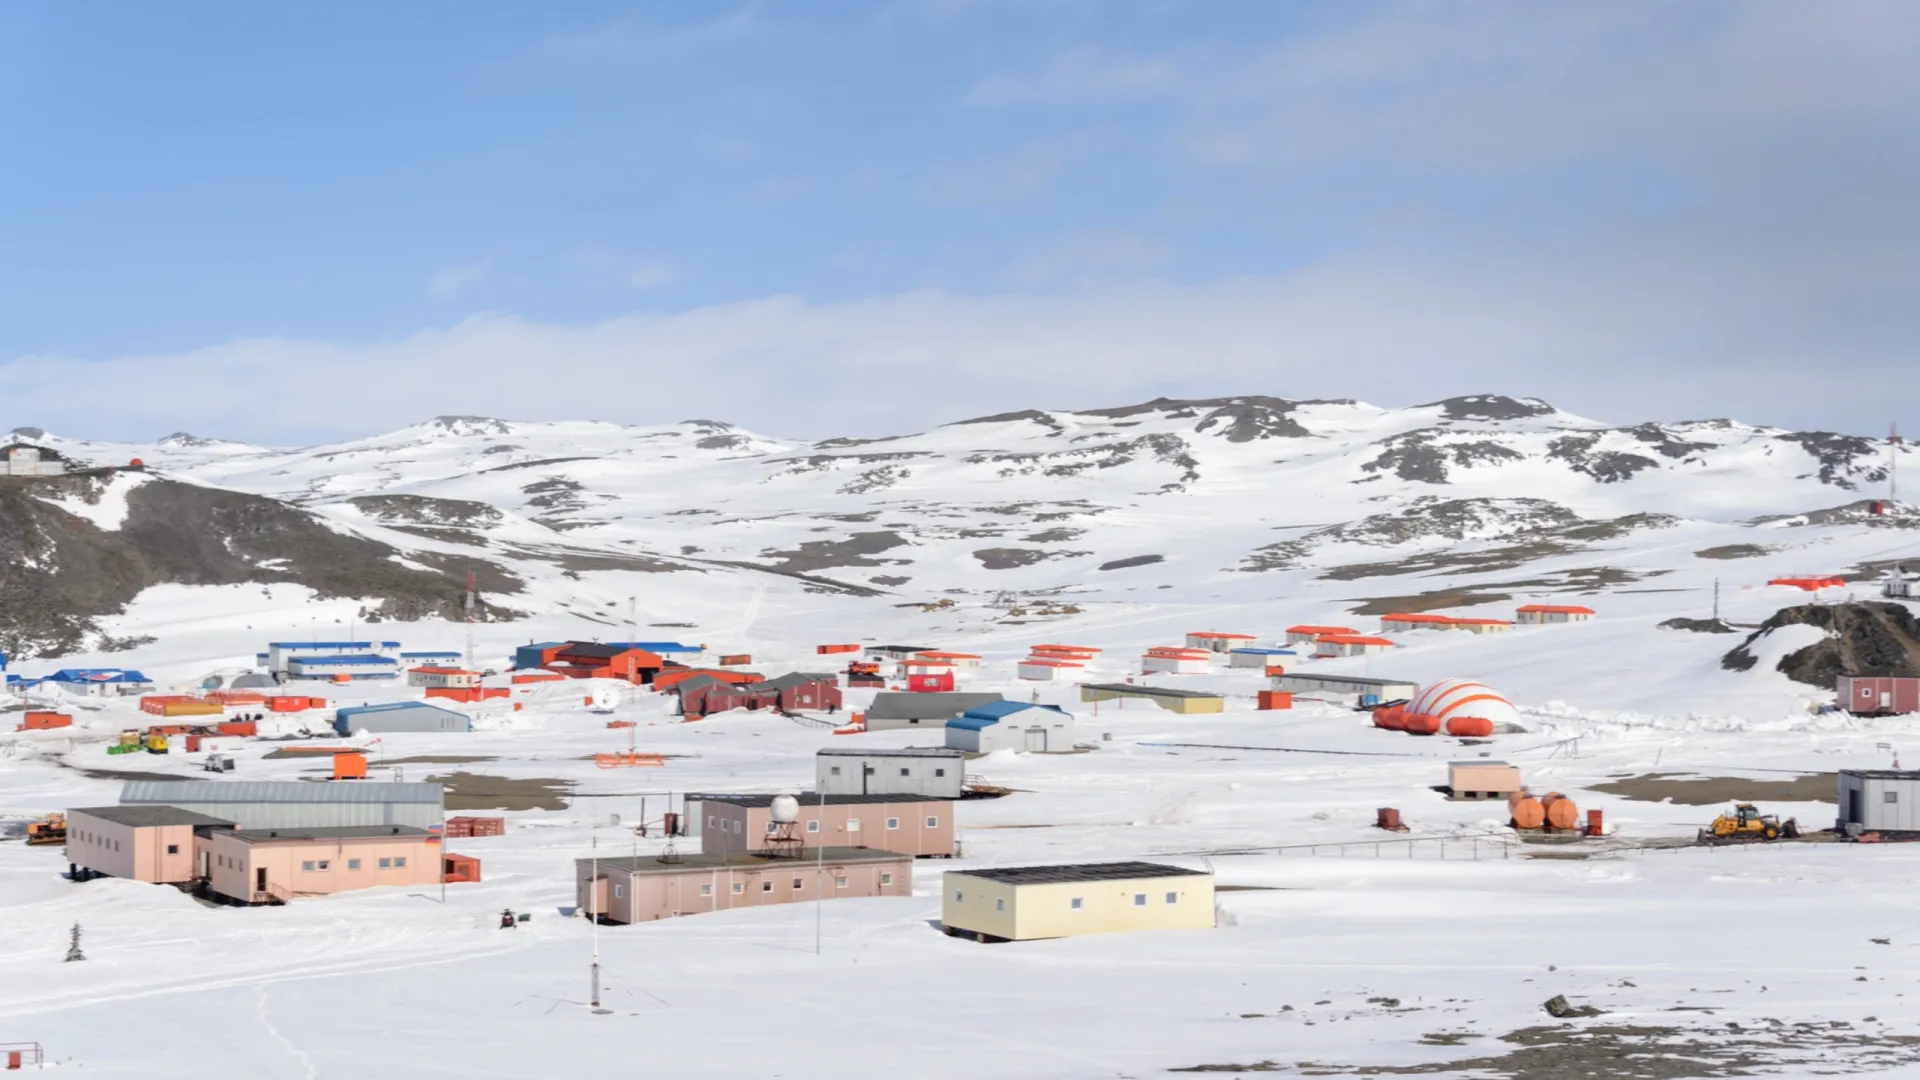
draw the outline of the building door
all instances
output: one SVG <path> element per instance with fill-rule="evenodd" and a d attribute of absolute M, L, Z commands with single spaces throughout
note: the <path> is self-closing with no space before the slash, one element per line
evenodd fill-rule
<path fill-rule="evenodd" d="M 1025 749 L 1029 752 L 1045 753 L 1047 749 L 1047 733 L 1045 729 L 1040 727 L 1027 728 L 1025 735 Z"/>
<path fill-rule="evenodd" d="M 1864 823 L 1862 811 L 1862 791 L 1858 789 L 1853 789 L 1848 791 L 1848 799 L 1846 811 L 1846 821 L 1852 823 Z"/>
<path fill-rule="evenodd" d="M 257 894 L 265 894 L 268 890 L 268 876 L 267 868 L 260 867 L 255 869 L 255 883 L 254 892 Z"/>
<path fill-rule="evenodd" d="M 609 901 L 610 885 L 608 876 L 603 875 L 593 879 L 589 893 L 587 908 L 589 916 L 605 916 L 609 914 Z"/>

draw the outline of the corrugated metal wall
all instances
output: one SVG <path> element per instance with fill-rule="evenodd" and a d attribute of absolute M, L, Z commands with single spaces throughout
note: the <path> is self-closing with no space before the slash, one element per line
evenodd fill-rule
<path fill-rule="evenodd" d="M 124 805 L 168 805 L 236 823 L 242 829 L 280 829 L 391 825 L 427 828 L 439 826 L 444 816 L 441 784 L 344 781 L 323 783 L 255 781 L 251 782 L 134 782 L 123 786 L 120 802 Z"/>

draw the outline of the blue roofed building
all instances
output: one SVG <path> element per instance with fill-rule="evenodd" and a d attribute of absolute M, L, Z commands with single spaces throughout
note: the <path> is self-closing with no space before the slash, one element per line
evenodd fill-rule
<path fill-rule="evenodd" d="M 1057 706 L 1005 700 L 977 706 L 946 723 L 946 747 L 968 753 L 985 754 L 1000 750 L 1043 753 L 1064 753 L 1074 750 L 1073 716 Z"/>
<path fill-rule="evenodd" d="M 369 641 L 350 641 L 269 642 L 265 665 L 273 673 L 292 674 L 291 662 L 297 658 L 337 657 L 369 655 L 396 652 L 400 649 L 400 641 Z"/>
<path fill-rule="evenodd" d="M 139 671 L 114 668 L 61 669 L 39 681 L 55 684 L 68 693 L 83 696 L 118 696 L 144 694 L 154 689 L 154 683 Z"/>
<path fill-rule="evenodd" d="M 289 659 L 286 674 L 290 679 L 334 679 L 342 675 L 352 681 L 397 679 L 400 669 L 399 661 L 392 657 L 373 655 L 324 655 Z"/>

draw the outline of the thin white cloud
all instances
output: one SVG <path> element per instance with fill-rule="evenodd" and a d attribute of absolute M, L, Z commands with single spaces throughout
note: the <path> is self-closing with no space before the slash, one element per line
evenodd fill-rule
<path fill-rule="evenodd" d="M 601 249 L 590 249 L 576 253 L 576 260 L 597 284 L 625 291 L 644 292 L 670 283 L 677 279 L 676 269 L 664 260 L 634 259 L 622 257 Z"/>
<path fill-rule="evenodd" d="M 473 263 L 451 264 L 436 269 L 428 278 L 425 284 L 426 293 L 437 298 L 448 299 L 456 297 L 467 288 L 483 280 L 491 270 L 491 260 L 482 260 Z"/>

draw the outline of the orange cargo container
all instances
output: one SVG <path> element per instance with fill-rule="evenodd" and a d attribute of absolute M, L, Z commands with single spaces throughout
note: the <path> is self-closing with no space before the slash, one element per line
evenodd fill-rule
<path fill-rule="evenodd" d="M 1494 733 L 1493 722 L 1489 719 L 1477 717 L 1453 717 L 1446 721 L 1446 734 L 1458 737 L 1491 737 Z"/>
<path fill-rule="evenodd" d="M 1547 818 L 1541 801 L 1530 796 L 1522 796 L 1512 803 L 1512 819 L 1514 827 L 1521 829 L 1536 829 L 1541 827 Z"/>
<path fill-rule="evenodd" d="M 185 751 L 189 753 L 195 753 L 200 751 L 202 743 L 203 736 L 196 734 L 190 734 L 185 737 Z"/>
<path fill-rule="evenodd" d="M 478 817 L 461 815 L 447 819 L 446 824 L 445 837 L 452 838 L 488 837 L 503 835 L 505 830 L 504 817 Z"/>
<path fill-rule="evenodd" d="M 717 661 L 719 666 L 727 666 L 744 665 L 752 663 L 751 654 L 726 654 L 720 656 Z"/>
<path fill-rule="evenodd" d="M 338 752 L 333 755 L 333 780 L 364 779 L 367 774 L 367 762 L 364 753 L 356 752 Z"/>
<path fill-rule="evenodd" d="M 1267 690 L 1258 692 L 1258 709 L 1263 710 L 1290 710 L 1292 706 L 1292 692 Z"/>
<path fill-rule="evenodd" d="M 468 856 L 451 853 L 443 853 L 444 878 L 446 883 L 476 883 L 481 881 L 481 865 L 478 859 Z"/>
<path fill-rule="evenodd" d="M 71 715 L 48 711 L 29 711 L 24 714 L 23 721 L 16 730 L 44 730 L 72 726 Z"/>
<path fill-rule="evenodd" d="M 266 695 L 255 691 L 237 690 L 212 690 L 204 693 L 203 699 L 225 705 L 255 705 L 266 704 Z"/>
<path fill-rule="evenodd" d="M 815 646 L 817 655 L 827 655 L 843 653 L 858 653 L 861 647 L 857 644 L 831 644 Z"/>
<path fill-rule="evenodd" d="M 228 721 L 214 725 L 214 734 L 224 736 L 235 736 L 248 737 L 257 735 L 257 723 L 250 721 Z"/>
<path fill-rule="evenodd" d="M 524 685 L 548 682 L 563 681 L 565 677 L 559 674 L 551 672 L 530 672 L 526 673 L 513 674 L 510 678 L 513 685 Z"/>
<path fill-rule="evenodd" d="M 1285 667 L 1282 665 L 1267 665 L 1265 669 L 1265 675 L 1271 677 L 1280 676 L 1285 674 Z"/>
<path fill-rule="evenodd" d="M 512 691 L 506 687 L 480 687 L 468 688 L 434 687 L 425 689 L 424 697 L 445 699 L 463 703 L 472 703 L 491 699 L 508 697 Z M 591 705 L 591 697 L 587 701 Z"/>
<path fill-rule="evenodd" d="M 267 698 L 265 703 L 271 712 L 297 712 L 313 709 L 325 708 L 325 699 L 306 696 L 285 695 Z"/>
<path fill-rule="evenodd" d="M 1441 730 L 1442 722 L 1438 715 L 1426 713 L 1412 713 L 1407 715 L 1404 730 L 1408 733 L 1414 735 L 1428 736 L 1436 734 Z"/>

